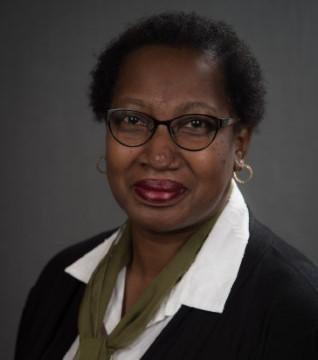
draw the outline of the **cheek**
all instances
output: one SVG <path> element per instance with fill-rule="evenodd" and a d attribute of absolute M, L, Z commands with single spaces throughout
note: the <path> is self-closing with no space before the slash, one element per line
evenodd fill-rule
<path fill-rule="evenodd" d="M 206 173 L 217 177 L 227 176 L 229 172 L 231 173 L 233 168 L 234 160 L 234 148 L 231 142 L 227 141 L 223 138 L 221 138 L 216 142 L 210 145 L 212 146 L 208 148 L 200 155 L 199 160 L 201 164 L 201 168 L 207 170 Z M 205 172 L 203 169 L 203 173 Z"/>
<path fill-rule="evenodd" d="M 122 146 L 115 141 L 110 135 L 106 136 L 105 151 L 105 155 L 107 167 L 107 175 L 108 181 L 112 189 L 117 186 L 120 178 L 120 174 L 125 171 L 127 157 L 124 156 Z"/>
<path fill-rule="evenodd" d="M 137 161 L 138 157 L 139 150 L 136 148 L 131 148 L 121 145 L 110 136 L 106 137 L 105 155 L 107 167 L 107 176 L 109 184 L 114 194 L 117 193 L 124 192 L 129 181 L 129 174 L 131 173 L 131 169 Z"/>
<path fill-rule="evenodd" d="M 120 144 L 116 140 L 115 141 L 109 133 L 106 137 L 105 146 L 105 156 L 108 170 L 113 171 L 115 170 L 120 172 L 123 169 L 129 164 L 130 160 L 133 156 L 133 152 L 132 148 L 126 147 Z"/>

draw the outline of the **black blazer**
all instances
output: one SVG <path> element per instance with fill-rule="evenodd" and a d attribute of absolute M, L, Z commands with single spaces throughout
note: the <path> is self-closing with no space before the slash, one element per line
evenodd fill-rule
<path fill-rule="evenodd" d="M 281 240 L 267 228 L 251 217 L 250 222 L 250 239 L 237 277 L 225 306 L 224 312 L 220 314 L 191 308 L 183 306 L 164 329 L 142 358 L 142 360 L 174 360 L 178 359 L 189 360 L 249 360 L 283 360 L 318 359 L 318 270 L 314 265 L 296 250 Z M 77 321 L 78 311 L 85 285 L 64 272 L 66 267 L 104 240 L 111 232 L 101 234 L 67 249 L 53 258 L 45 268 L 30 293 L 23 312 L 16 347 L 16 360 L 61 360 L 68 350 L 77 335 Z"/>

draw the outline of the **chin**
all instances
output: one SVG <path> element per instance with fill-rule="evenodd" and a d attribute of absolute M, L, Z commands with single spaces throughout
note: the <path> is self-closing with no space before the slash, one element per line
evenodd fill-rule
<path fill-rule="evenodd" d="M 155 215 L 157 216 L 151 216 L 151 214 L 146 214 L 148 215 L 144 217 L 136 216 L 128 216 L 129 220 L 136 225 L 141 228 L 147 231 L 155 233 L 166 233 L 180 230 L 187 227 L 186 223 L 183 219 L 172 217 L 168 215 L 160 214 Z"/>
<path fill-rule="evenodd" d="M 191 217 L 187 216 L 181 216 L 180 211 L 177 217 L 168 212 L 157 213 L 152 216 L 149 212 L 144 216 L 132 216 L 128 216 L 129 220 L 137 226 L 149 232 L 153 233 L 162 234 L 169 233 L 178 232 L 194 227 L 202 222 L 202 219 L 193 219 L 190 221 Z"/>

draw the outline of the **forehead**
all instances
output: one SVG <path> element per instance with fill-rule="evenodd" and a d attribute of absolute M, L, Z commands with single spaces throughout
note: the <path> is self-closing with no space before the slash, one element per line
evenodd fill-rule
<path fill-rule="evenodd" d="M 147 46 L 134 51 L 127 56 L 123 62 L 120 68 L 117 81 L 114 90 L 113 102 L 117 103 L 126 98 L 132 98 L 154 105 L 175 106 L 179 103 L 189 101 L 199 103 L 206 103 L 210 106 L 215 107 L 222 107 L 228 104 L 225 93 L 223 74 L 218 64 L 210 54 L 201 51 L 185 48 L 175 48 L 164 46 Z M 126 105 L 121 103 L 121 106 Z"/>

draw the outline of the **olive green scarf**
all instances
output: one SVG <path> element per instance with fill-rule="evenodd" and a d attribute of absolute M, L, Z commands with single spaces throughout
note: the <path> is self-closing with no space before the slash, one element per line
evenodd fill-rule
<path fill-rule="evenodd" d="M 125 226 L 118 242 L 114 243 L 104 259 L 100 262 L 87 286 L 81 305 L 79 317 L 79 329 L 80 341 L 75 360 L 108 360 L 116 350 L 124 348 L 133 342 L 144 330 L 149 321 L 153 318 L 163 299 L 176 284 L 191 265 L 217 218 L 217 215 L 203 224 L 199 229 L 181 248 L 175 256 L 143 292 L 137 301 L 122 318 L 110 334 L 105 334 L 103 321 L 108 304 L 119 273 L 129 262 L 131 255 L 130 236 L 129 226 Z"/>

